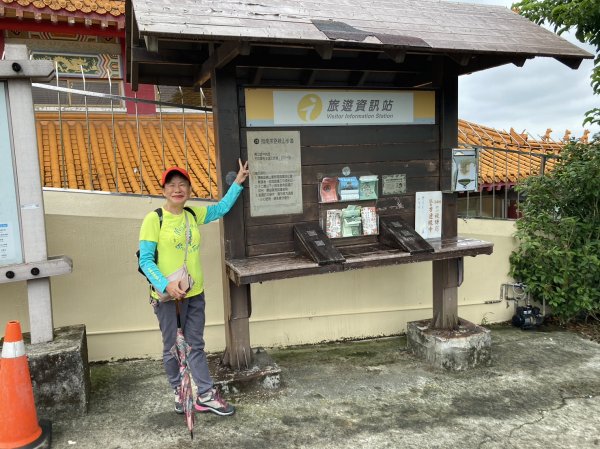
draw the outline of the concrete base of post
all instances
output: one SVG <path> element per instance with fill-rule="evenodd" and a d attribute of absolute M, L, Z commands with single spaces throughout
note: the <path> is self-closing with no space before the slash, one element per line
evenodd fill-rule
<path fill-rule="evenodd" d="M 459 328 L 455 330 L 430 329 L 431 320 L 424 320 L 407 323 L 407 348 L 418 357 L 425 360 L 435 367 L 453 371 L 460 371 L 482 366 L 488 366 L 491 362 L 491 340 L 490 331 L 483 327 L 459 318 Z"/>
<path fill-rule="evenodd" d="M 257 348 L 252 350 L 253 354 L 252 358 L 252 362 L 249 369 L 237 371 L 220 364 L 220 358 L 216 356 L 208 356 L 209 368 L 215 384 L 219 386 L 224 393 L 235 393 L 250 388 L 255 388 L 276 389 L 280 387 L 280 378 L 281 370 L 278 366 L 263 348 Z"/>
<path fill-rule="evenodd" d="M 54 329 L 54 341 L 29 345 L 29 334 L 23 334 L 26 346 L 36 406 L 39 417 L 50 417 L 56 414 L 65 412 L 73 416 L 87 414 L 90 392 L 90 380 L 87 345 L 86 330 L 83 324 Z"/>

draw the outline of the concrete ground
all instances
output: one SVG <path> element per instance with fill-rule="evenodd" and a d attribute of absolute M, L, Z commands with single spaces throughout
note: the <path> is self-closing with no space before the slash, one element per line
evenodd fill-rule
<path fill-rule="evenodd" d="M 506 326 L 492 327 L 492 366 L 464 372 L 451 373 L 432 369 L 406 351 L 406 337 L 318 345 L 268 351 L 281 368 L 281 387 L 277 390 L 254 389 L 226 395 L 237 407 L 237 413 L 231 418 L 197 415 L 195 439 L 191 441 L 183 418 L 172 411 L 172 394 L 167 385 L 160 362 L 148 360 L 127 361 L 92 366 L 92 390 L 89 413 L 84 417 L 53 416 L 53 448 L 151 449 L 190 448 L 441 448 L 600 448 L 600 345 L 568 332 L 553 330 L 524 331 Z"/>

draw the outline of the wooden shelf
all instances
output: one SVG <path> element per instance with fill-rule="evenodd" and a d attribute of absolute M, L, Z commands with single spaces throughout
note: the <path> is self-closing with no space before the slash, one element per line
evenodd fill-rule
<path fill-rule="evenodd" d="M 409 263 L 423 262 L 489 254 L 493 253 L 493 243 L 480 240 L 459 237 L 454 239 L 433 239 L 427 241 L 434 247 L 434 252 L 428 253 L 411 254 L 376 243 L 339 248 L 346 260 L 345 262 L 325 265 L 320 265 L 314 262 L 307 257 L 293 253 L 283 253 L 240 259 L 226 260 L 226 269 L 229 277 L 237 286 L 273 280 L 345 271 L 357 269 Z"/>

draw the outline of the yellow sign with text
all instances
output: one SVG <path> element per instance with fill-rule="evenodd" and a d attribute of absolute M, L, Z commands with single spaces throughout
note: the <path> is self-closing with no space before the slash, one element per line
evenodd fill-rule
<path fill-rule="evenodd" d="M 271 89 L 255 89 L 247 88 L 245 92 L 246 114 L 246 124 L 250 127 L 309 126 L 393 125 L 412 124 L 435 124 L 435 91 L 346 90 Z"/>

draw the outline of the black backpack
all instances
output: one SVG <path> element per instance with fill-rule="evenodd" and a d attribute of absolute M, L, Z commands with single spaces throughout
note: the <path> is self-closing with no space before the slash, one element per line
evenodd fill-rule
<path fill-rule="evenodd" d="M 140 250 L 139 252 L 139 248 L 136 252 L 138 272 L 143 275 L 150 284 L 150 282 L 146 275 L 142 270 L 139 264 Z M 162 208 L 157 208 L 154 212 L 158 215 L 159 219 L 159 230 L 162 226 L 163 218 L 163 212 Z M 196 221 L 196 216 L 194 212 L 191 208 L 186 206 L 183 211 L 189 211 Z M 157 265 L 158 261 L 158 250 L 156 247 L 154 255 L 154 261 Z"/>

